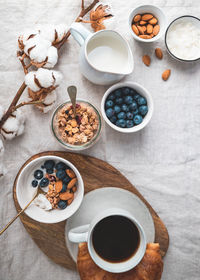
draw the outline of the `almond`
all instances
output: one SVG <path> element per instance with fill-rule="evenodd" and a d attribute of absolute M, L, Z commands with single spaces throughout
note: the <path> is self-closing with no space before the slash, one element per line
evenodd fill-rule
<path fill-rule="evenodd" d="M 141 15 L 139 14 L 137 14 L 133 19 L 134 22 L 137 22 L 141 20 Z"/>
<path fill-rule="evenodd" d="M 162 74 L 162 79 L 165 81 L 167 81 L 171 73 L 171 71 L 172 70 L 169 69 L 165 70 Z"/>
<path fill-rule="evenodd" d="M 140 21 L 140 23 L 139 21 L 140 25 L 146 25 L 148 23 L 145 21 Z"/>
<path fill-rule="evenodd" d="M 140 34 L 143 35 L 144 35 L 144 32 L 142 26 L 140 26 L 138 25 L 137 27 L 139 31 Z"/>
<path fill-rule="evenodd" d="M 55 183 L 55 190 L 58 194 L 62 189 L 63 184 L 61 180 L 60 180 L 56 182 Z"/>
<path fill-rule="evenodd" d="M 73 198 L 74 196 L 74 194 L 69 192 L 70 191 L 65 191 L 67 192 L 61 193 L 59 195 L 60 199 L 63 200 L 68 200 Z"/>
<path fill-rule="evenodd" d="M 159 25 L 155 25 L 153 29 L 153 33 L 155 37 L 159 32 L 160 30 L 160 26 Z"/>
<path fill-rule="evenodd" d="M 139 31 L 137 27 L 135 27 L 137 26 L 133 24 L 132 27 L 133 32 L 138 36 L 139 35 Z"/>
<path fill-rule="evenodd" d="M 71 189 L 76 183 L 77 182 L 77 178 L 74 178 L 68 183 L 67 188 L 67 189 Z"/>
<path fill-rule="evenodd" d="M 153 38 L 149 35 L 139 35 L 140 38 L 145 39 L 150 39 Z"/>
<path fill-rule="evenodd" d="M 153 32 L 153 26 L 150 24 L 148 24 L 147 27 L 147 33 L 150 34 Z"/>
<path fill-rule="evenodd" d="M 163 57 L 163 53 L 161 49 L 162 48 L 156 48 L 155 50 L 155 54 L 158 59 L 162 59 Z"/>
<path fill-rule="evenodd" d="M 147 29 L 146 26 L 142 25 L 144 26 L 141 26 L 143 30 L 143 32 L 146 32 Z"/>
<path fill-rule="evenodd" d="M 148 55 L 144 55 L 142 58 L 143 62 L 146 66 L 150 66 L 151 60 L 149 56 Z"/>
<path fill-rule="evenodd" d="M 69 205 L 73 202 L 74 198 L 71 198 L 73 199 L 69 199 L 67 202 L 67 205 Z"/>
<path fill-rule="evenodd" d="M 151 14 L 146 14 L 142 15 L 142 20 L 144 21 L 148 21 L 153 18 L 153 15 Z"/>
<path fill-rule="evenodd" d="M 159 21 L 154 17 L 148 21 L 149 24 L 154 25 Z"/>
<path fill-rule="evenodd" d="M 76 177 L 75 173 L 70 169 L 67 169 L 66 172 L 69 177 L 72 178 Z"/>
<path fill-rule="evenodd" d="M 72 189 L 72 190 L 74 194 L 77 190 L 77 187 L 75 185 Z"/>

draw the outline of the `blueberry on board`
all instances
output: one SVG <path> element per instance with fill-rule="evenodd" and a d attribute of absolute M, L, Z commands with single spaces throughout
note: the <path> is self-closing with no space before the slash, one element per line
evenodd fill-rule
<path fill-rule="evenodd" d="M 126 117 L 128 118 L 126 119 L 132 120 L 133 118 L 133 114 L 131 112 L 127 112 Z"/>
<path fill-rule="evenodd" d="M 66 175 L 62 180 L 63 184 L 67 184 L 66 185 L 71 181 L 71 179 L 66 173 Z"/>
<path fill-rule="evenodd" d="M 55 166 L 56 171 L 57 170 L 62 170 L 60 169 L 66 170 L 67 169 L 67 165 L 66 164 L 62 162 L 58 162 Z"/>
<path fill-rule="evenodd" d="M 121 105 L 123 102 L 123 98 L 119 97 L 117 98 L 116 98 L 115 102 L 117 105 Z"/>
<path fill-rule="evenodd" d="M 140 95 L 136 93 L 133 97 L 133 99 L 137 101 L 138 98 L 141 97 Z"/>
<path fill-rule="evenodd" d="M 125 95 L 129 95 L 130 93 L 130 88 L 126 87 L 124 87 L 123 90 L 123 94 Z"/>
<path fill-rule="evenodd" d="M 118 89 L 114 91 L 115 96 L 116 98 L 121 97 L 122 94 L 120 89 Z"/>
<path fill-rule="evenodd" d="M 112 100 L 107 100 L 105 104 L 106 109 L 107 108 L 109 108 L 113 107 L 114 104 Z"/>
<path fill-rule="evenodd" d="M 52 160 L 47 160 L 46 162 L 45 160 L 44 167 L 47 169 L 53 169 L 55 165 L 55 162 Z"/>
<path fill-rule="evenodd" d="M 67 201 L 61 200 L 58 202 L 58 207 L 61 209 L 65 209 L 67 206 Z"/>
<path fill-rule="evenodd" d="M 121 110 L 125 112 L 128 112 L 129 109 L 127 105 L 126 104 L 122 104 L 121 106 Z"/>
<path fill-rule="evenodd" d="M 37 180 L 33 180 L 31 184 L 32 184 L 32 188 L 33 186 L 34 188 L 38 186 L 38 181 Z"/>
<path fill-rule="evenodd" d="M 62 186 L 61 193 L 65 192 L 67 189 L 67 184 L 62 184 Z"/>
<path fill-rule="evenodd" d="M 115 113 L 118 114 L 121 110 L 120 106 L 116 105 L 115 105 L 113 109 L 114 109 Z"/>
<path fill-rule="evenodd" d="M 146 105 L 146 102 L 147 104 L 146 98 L 142 97 L 140 97 L 137 99 L 137 103 L 140 105 Z"/>
<path fill-rule="evenodd" d="M 148 111 L 148 107 L 144 105 L 143 105 L 139 107 L 139 111 L 142 116 L 145 116 Z"/>
<path fill-rule="evenodd" d="M 116 124 L 118 127 L 125 128 L 126 124 L 126 121 L 124 119 L 120 119 L 116 121 Z"/>
<path fill-rule="evenodd" d="M 139 115 L 135 115 L 133 120 L 135 125 L 140 125 L 138 124 L 142 123 L 143 119 L 141 115 L 137 114 Z"/>
<path fill-rule="evenodd" d="M 132 96 L 129 95 L 125 97 L 124 102 L 129 105 L 132 103 L 133 103 L 133 99 Z"/>
<path fill-rule="evenodd" d="M 39 184 L 40 187 L 45 187 L 49 185 L 49 179 L 47 178 L 42 178 L 42 179 Z"/>
<path fill-rule="evenodd" d="M 129 128 L 133 127 L 134 125 L 134 124 L 133 120 L 126 120 L 126 127 Z"/>
<path fill-rule="evenodd" d="M 36 170 L 34 173 L 34 178 L 38 180 L 40 180 L 43 176 L 43 171 L 41 170 Z"/>
<path fill-rule="evenodd" d="M 137 109 L 137 104 L 134 100 L 129 106 L 129 111 L 133 111 Z"/>
<path fill-rule="evenodd" d="M 56 172 L 56 177 L 60 179 L 61 180 L 63 180 L 66 176 L 67 175 L 65 171 L 66 170 L 61 169 Z"/>
<path fill-rule="evenodd" d="M 109 118 L 111 118 L 114 114 L 115 113 L 113 109 L 112 108 L 108 108 L 106 111 L 106 116 Z"/>
<path fill-rule="evenodd" d="M 115 98 L 115 97 L 114 93 L 111 93 L 108 97 L 108 99 L 113 101 Z"/>
<path fill-rule="evenodd" d="M 137 110 L 136 108 L 133 112 L 132 110 L 133 115 L 137 115 L 139 112 L 138 108 Z"/>
<path fill-rule="evenodd" d="M 125 119 L 126 117 L 126 113 L 124 112 L 120 112 L 117 116 L 118 119 Z"/>
<path fill-rule="evenodd" d="M 111 117 L 110 120 L 113 124 L 114 123 L 117 121 L 117 117 L 115 115 Z"/>
<path fill-rule="evenodd" d="M 51 174 L 55 171 L 52 169 L 46 169 L 46 172 L 49 174 Z"/>

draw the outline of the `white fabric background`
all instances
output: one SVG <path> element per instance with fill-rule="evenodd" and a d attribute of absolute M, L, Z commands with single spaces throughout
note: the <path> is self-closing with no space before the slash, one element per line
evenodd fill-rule
<path fill-rule="evenodd" d="M 133 8 L 141 4 L 141 0 L 129 1 L 112 0 L 111 4 L 117 13 L 117 20 L 116 29 L 128 39 L 134 55 L 135 65 L 134 73 L 125 79 L 140 83 L 148 89 L 153 97 L 155 108 L 152 120 L 146 128 L 138 133 L 130 135 L 119 134 L 106 125 L 101 139 L 94 147 L 84 153 L 103 159 L 118 168 L 138 189 L 151 204 L 163 220 L 169 230 L 170 244 L 168 252 L 164 260 L 164 267 L 163 280 L 200 279 L 200 168 L 200 148 L 199 144 L 200 132 L 200 71 L 199 62 L 188 64 L 177 62 L 167 55 L 163 39 L 156 43 L 147 45 L 136 43 L 132 38 L 128 30 L 128 15 Z M 22 68 L 16 57 L 17 34 L 24 29 L 38 23 L 65 23 L 70 24 L 79 12 L 80 0 L 68 0 L 41 1 L 27 0 L 0 0 L 0 103 L 7 107 L 24 79 Z M 79 279 L 78 274 L 65 269 L 55 264 L 44 255 L 32 240 L 19 219 L 0 237 L 0 280 L 69 279 L 75 280 Z M 33 154 L 47 150 L 61 150 L 60 146 L 53 139 L 50 132 L 49 125 L 51 114 L 43 115 L 33 108 L 29 107 L 24 109 L 28 114 L 25 135 L 6 143 L 4 160 L 9 172 L 0 184 L 0 225 L 1 229 L 16 213 L 12 195 L 12 188 L 14 179 L 21 165 Z M 78 65 L 78 58 L 79 46 L 71 37 L 60 52 L 60 60 L 56 68 L 62 71 L 64 78 L 62 85 L 58 88 L 59 98 L 58 103 L 67 100 L 66 87 L 72 84 L 77 85 L 79 96 L 85 98 L 99 106 L 101 99 L 106 87 L 92 85 L 80 73 Z M 164 9 L 169 21 L 180 15 L 188 14 L 200 16 L 200 4 L 198 0 L 152 0 L 144 2 L 158 5 Z M 152 65 L 148 68 L 142 64 L 141 57 L 147 53 L 152 55 Z M 153 55 L 155 47 L 161 47 L 164 51 L 164 60 L 158 61 Z M 161 81 L 161 73 L 167 68 L 172 68 L 171 78 L 166 82 Z"/>

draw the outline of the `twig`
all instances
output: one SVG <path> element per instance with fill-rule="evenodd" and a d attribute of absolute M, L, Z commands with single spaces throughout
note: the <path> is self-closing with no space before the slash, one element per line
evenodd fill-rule
<path fill-rule="evenodd" d="M 13 112 L 13 108 L 15 108 L 17 103 L 19 100 L 22 94 L 26 87 L 25 82 L 23 82 L 23 83 L 20 87 L 15 96 L 11 104 L 8 109 L 5 113 L 0 121 L 0 130 L 1 130 L 3 125 L 5 122 L 9 117 L 12 113 Z M 81 8 L 82 7 L 81 11 L 79 15 L 76 19 L 75 21 L 78 22 L 80 22 L 80 17 L 84 17 L 99 1 L 100 0 L 94 0 L 87 8 L 83 9 L 84 5 L 84 0 L 81 0 L 82 2 Z M 56 46 L 59 50 L 62 46 L 66 41 L 70 35 L 70 34 L 69 30 L 64 37 Z M 30 65 L 26 66 L 29 67 L 29 66 Z"/>
<path fill-rule="evenodd" d="M 23 102 L 19 104 L 13 108 L 13 112 L 19 108 L 26 105 L 42 104 L 43 104 L 44 100 L 38 100 L 36 101 Z"/>

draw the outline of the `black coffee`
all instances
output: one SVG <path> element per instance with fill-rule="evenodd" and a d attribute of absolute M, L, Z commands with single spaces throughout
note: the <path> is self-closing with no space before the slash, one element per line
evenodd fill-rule
<path fill-rule="evenodd" d="M 138 248 L 140 241 L 139 231 L 135 225 L 128 218 L 118 215 L 107 217 L 100 221 L 95 227 L 93 231 L 92 238 L 93 245 L 96 252 L 100 257 L 107 261 L 112 262 L 121 262 L 126 260 L 133 256 L 136 252 Z"/>

